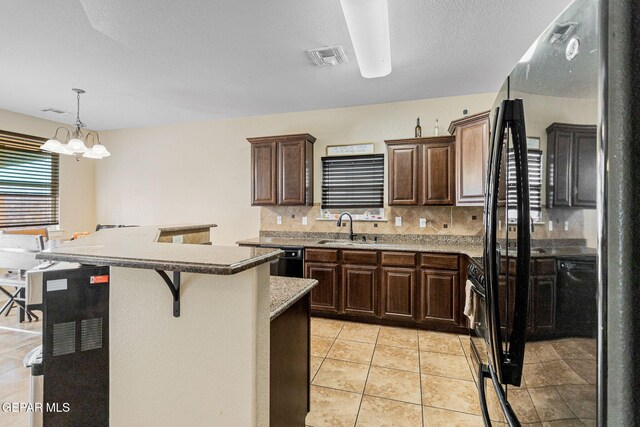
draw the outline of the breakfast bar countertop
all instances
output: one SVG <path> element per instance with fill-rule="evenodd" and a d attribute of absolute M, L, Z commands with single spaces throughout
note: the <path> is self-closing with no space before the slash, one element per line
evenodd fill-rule
<path fill-rule="evenodd" d="M 314 279 L 306 279 L 289 277 L 275 276 L 270 276 L 270 320 L 272 321 L 285 311 L 315 287 L 319 282 Z"/>
<path fill-rule="evenodd" d="M 217 226 L 214 224 L 199 224 L 195 225 L 183 225 L 165 227 L 151 226 L 116 228 L 104 229 L 72 241 L 62 243 L 58 247 L 45 250 L 37 255 L 38 260 L 62 261 L 93 265 L 125 267 L 134 268 L 222 275 L 232 275 L 270 261 L 278 257 L 282 251 L 276 249 L 228 246 L 217 246 L 206 244 L 187 244 L 163 242 L 158 241 L 163 232 L 170 231 L 174 234 L 184 230 L 185 235 L 195 230 L 207 229 Z"/>

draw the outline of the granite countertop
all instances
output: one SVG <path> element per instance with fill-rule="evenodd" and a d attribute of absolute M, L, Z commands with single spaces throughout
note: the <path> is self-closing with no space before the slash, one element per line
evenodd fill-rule
<path fill-rule="evenodd" d="M 272 321 L 285 311 L 317 285 L 318 281 L 314 279 L 306 279 L 289 277 L 271 276 L 270 281 L 270 320 Z"/>
<path fill-rule="evenodd" d="M 419 240 L 410 235 L 408 239 L 403 240 L 404 235 L 383 236 L 393 240 L 392 242 L 368 243 L 358 242 L 350 243 L 344 239 L 333 239 L 316 236 L 305 238 L 296 235 L 295 237 L 281 236 L 262 236 L 236 242 L 242 246 L 258 246 L 269 245 L 281 247 L 292 247 L 340 249 L 380 250 L 418 252 L 454 253 L 465 255 L 481 264 L 484 250 L 481 238 L 470 236 L 435 236 Z M 531 258 L 550 257 L 596 257 L 596 249 L 576 244 L 576 239 L 552 240 L 552 239 L 532 241 Z M 515 249 L 511 248 L 509 253 L 515 255 Z M 329 243 L 319 243 L 327 239 Z"/>
<path fill-rule="evenodd" d="M 54 248 L 48 249 L 38 254 L 36 258 L 44 260 L 72 262 L 85 264 L 199 273 L 208 274 L 228 275 L 237 273 L 270 261 L 278 257 L 282 251 L 274 249 L 228 246 L 220 246 L 193 244 L 163 243 L 157 241 L 162 231 L 173 231 L 201 229 L 215 226 L 211 224 L 198 224 L 194 225 L 163 227 L 151 226 L 104 229 L 73 241 L 65 242 Z"/>
<path fill-rule="evenodd" d="M 255 238 L 239 241 L 237 243 L 242 246 L 259 246 L 266 245 L 300 247 L 310 248 L 343 249 L 379 250 L 398 251 L 421 252 L 457 253 L 466 255 L 470 257 L 480 257 L 483 253 L 483 245 L 474 242 L 458 241 L 454 239 L 447 241 L 435 241 L 426 243 L 420 242 L 411 242 L 403 243 L 399 242 L 361 243 L 355 243 L 353 244 L 340 242 L 320 243 L 323 240 L 331 240 L 333 239 L 307 238 L 267 237 L 262 236 Z"/>

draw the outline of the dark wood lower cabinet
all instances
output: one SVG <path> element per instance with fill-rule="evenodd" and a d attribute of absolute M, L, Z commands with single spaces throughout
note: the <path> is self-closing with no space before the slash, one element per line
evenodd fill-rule
<path fill-rule="evenodd" d="M 535 326 L 535 334 L 545 334 L 555 332 L 556 294 L 556 276 L 538 276 L 533 278 L 533 287 L 529 297 L 533 302 L 532 318 L 531 326 Z"/>
<path fill-rule="evenodd" d="M 415 268 L 386 267 L 382 267 L 381 290 L 381 317 L 391 319 L 408 320 L 413 321 L 415 317 L 416 274 Z"/>
<path fill-rule="evenodd" d="M 554 336 L 556 327 L 556 275 L 555 258 L 537 258 L 532 260 L 528 295 L 527 328 L 528 339 L 544 339 Z M 506 274 L 499 277 L 500 319 L 501 332 L 505 334 L 513 323 L 514 315 L 514 306 L 516 285 L 515 278 L 515 263 L 511 262 L 509 265 L 510 273 L 507 286 Z M 506 271 L 507 265 L 503 258 L 501 271 Z"/>
<path fill-rule="evenodd" d="M 378 299 L 378 270 L 376 266 L 366 266 L 342 265 L 342 286 L 344 294 L 343 298 L 344 304 L 344 313 L 375 317 L 378 313 L 377 307 Z"/>
<path fill-rule="evenodd" d="M 270 322 L 270 426 L 305 426 L 305 419 L 310 407 L 310 389 L 309 380 L 310 362 L 309 358 L 310 350 L 310 296 L 307 294 Z"/>
<path fill-rule="evenodd" d="M 338 313 L 340 309 L 339 276 L 339 265 L 334 263 L 317 263 L 307 262 L 305 265 L 305 277 L 318 280 L 319 284 L 311 291 L 311 307 L 314 312 L 321 312 Z"/>
<path fill-rule="evenodd" d="M 347 320 L 398 326 L 410 326 L 456 333 L 467 333 L 467 322 L 462 317 L 460 282 L 460 268 L 466 268 L 466 263 L 460 262 L 457 254 L 425 254 L 410 252 L 323 249 L 307 248 L 305 252 L 305 277 L 318 280 L 320 284 L 311 291 L 311 310 L 314 315 Z"/>
<path fill-rule="evenodd" d="M 424 269 L 421 270 L 420 289 L 420 322 L 428 324 L 445 324 L 456 326 L 459 324 L 459 306 L 460 302 L 459 287 L 459 271 L 447 270 Z"/>

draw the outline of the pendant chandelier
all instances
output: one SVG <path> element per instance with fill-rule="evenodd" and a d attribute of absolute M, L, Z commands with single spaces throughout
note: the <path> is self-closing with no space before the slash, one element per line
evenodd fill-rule
<path fill-rule="evenodd" d="M 81 89 L 72 89 L 77 95 L 77 119 L 75 125 L 75 129 L 72 133 L 69 129 L 62 127 L 58 128 L 53 137 L 45 142 L 40 148 L 44 151 L 55 153 L 75 156 L 77 161 L 82 157 L 94 159 L 101 159 L 110 156 L 110 154 L 106 147 L 100 143 L 99 136 L 96 132 L 90 131 L 85 135 L 81 129 L 87 127 L 80 119 L 80 97 L 85 91 Z M 61 141 L 58 137 L 58 132 L 66 132 L 66 137 Z M 85 142 L 89 142 L 91 138 L 93 142 L 92 148 L 88 148 Z"/>

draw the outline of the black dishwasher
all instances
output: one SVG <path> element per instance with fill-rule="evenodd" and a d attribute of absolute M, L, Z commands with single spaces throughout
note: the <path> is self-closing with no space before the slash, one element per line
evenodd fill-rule
<path fill-rule="evenodd" d="M 597 313 L 596 309 L 597 275 L 595 258 L 558 258 L 557 263 L 557 294 L 556 333 L 559 337 L 575 336 L 595 338 L 597 333 Z"/>
<path fill-rule="evenodd" d="M 270 263 L 270 272 L 272 276 L 296 277 L 300 278 L 304 277 L 304 263 L 303 259 L 304 255 L 304 248 L 300 247 L 269 245 L 260 245 L 260 247 L 267 248 L 275 248 L 280 249 L 284 252 L 281 256 Z"/>

